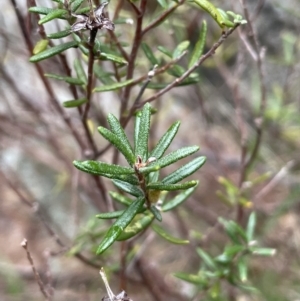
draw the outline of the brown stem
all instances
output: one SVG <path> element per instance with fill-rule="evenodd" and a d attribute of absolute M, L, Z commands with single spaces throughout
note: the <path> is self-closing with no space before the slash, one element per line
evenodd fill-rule
<path fill-rule="evenodd" d="M 135 34 L 132 47 L 131 52 L 128 63 L 126 79 L 127 80 L 131 79 L 133 77 L 135 62 L 139 47 L 142 40 L 142 27 L 143 19 L 146 8 L 147 0 L 141 0 L 140 6 L 139 11 L 140 9 L 140 13 L 137 17 L 137 21 Z M 121 98 L 122 102 L 120 107 L 121 125 L 122 123 L 124 118 L 123 114 L 126 110 L 132 86 L 128 86 L 124 88 L 124 90 L 123 94 Z"/>
<path fill-rule="evenodd" d="M 34 65 L 40 77 L 49 96 L 49 99 L 51 103 L 62 118 L 70 130 L 73 136 L 80 146 L 83 151 L 85 148 L 85 143 L 83 142 L 79 133 L 69 118 L 61 107 L 48 80 L 44 75 L 44 72 L 40 64 L 36 63 Z M 20 27 L 28 49 L 30 53 L 32 53 L 33 47 L 30 37 L 26 29 L 26 25 L 18 6 L 15 0 L 11 0 L 11 2 L 15 10 Z"/>

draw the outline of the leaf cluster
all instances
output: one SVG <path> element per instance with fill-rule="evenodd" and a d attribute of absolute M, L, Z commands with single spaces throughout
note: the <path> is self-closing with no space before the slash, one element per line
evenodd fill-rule
<path fill-rule="evenodd" d="M 101 219 L 106 219 L 117 218 L 104 237 L 98 249 L 97 253 L 103 253 L 114 241 L 128 239 L 146 229 L 152 222 L 154 218 L 160 221 L 162 220 L 161 212 L 170 211 L 182 203 L 191 195 L 198 183 L 198 181 L 193 180 L 184 182 L 180 182 L 195 172 L 205 164 L 205 157 L 201 156 L 195 158 L 191 161 L 159 180 L 160 170 L 184 158 L 193 154 L 199 150 L 199 146 L 184 147 L 164 155 L 175 136 L 180 126 L 180 122 L 175 122 L 160 139 L 152 151 L 148 151 L 148 141 L 150 128 L 151 108 L 150 104 L 146 104 L 141 111 L 136 114 L 135 121 L 134 146 L 131 145 L 118 119 L 114 115 L 109 114 L 107 119 L 110 129 L 102 127 L 98 128 L 99 133 L 114 146 L 124 157 L 128 163 L 128 166 L 123 166 L 97 161 L 90 160 L 84 161 L 73 161 L 74 166 L 80 170 L 93 175 L 105 177 L 111 179 L 117 188 L 133 197 L 129 198 L 115 192 L 111 193 L 111 197 L 117 202 L 121 203 L 127 207 L 126 210 L 98 214 L 97 217 Z M 162 191 L 176 191 L 183 190 L 176 197 L 168 201 L 165 200 L 160 206 L 154 205 L 161 200 Z M 187 243 L 183 241 L 171 237 L 159 227 L 153 227 L 154 231 L 164 238 L 174 243 Z"/>
<path fill-rule="evenodd" d="M 255 287 L 252 286 L 248 279 L 249 262 L 251 257 L 259 255 L 262 256 L 271 256 L 275 255 L 276 251 L 275 249 L 258 247 L 254 237 L 256 222 L 256 216 L 255 212 L 252 212 L 249 217 L 247 225 L 244 229 L 234 221 L 221 218 L 219 218 L 219 222 L 223 227 L 232 244 L 226 245 L 222 253 L 212 258 L 212 256 L 201 248 L 197 248 L 197 253 L 202 262 L 198 274 L 175 273 L 174 275 L 178 278 L 193 284 L 197 285 L 198 289 L 207 289 L 211 297 L 218 298 L 221 292 L 221 282 L 225 280 L 230 284 L 239 288 L 251 291 L 255 291 Z"/>

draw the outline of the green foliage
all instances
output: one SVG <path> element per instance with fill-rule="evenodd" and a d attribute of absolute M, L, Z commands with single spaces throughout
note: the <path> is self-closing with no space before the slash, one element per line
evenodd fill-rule
<path fill-rule="evenodd" d="M 244 229 L 235 222 L 231 220 L 219 219 L 220 224 L 222 224 L 226 233 L 231 240 L 231 244 L 225 245 L 223 252 L 215 257 L 212 256 L 201 248 L 197 248 L 197 253 L 201 259 L 201 265 L 198 274 L 175 273 L 174 276 L 180 279 L 193 284 L 201 288 L 209 288 L 210 292 L 214 287 L 218 287 L 225 281 L 243 290 L 250 290 L 255 291 L 255 288 L 248 279 L 249 262 L 252 257 L 257 256 L 272 256 L 276 253 L 276 249 L 257 247 L 253 238 L 256 222 L 256 215 L 253 211 L 249 217 L 247 227 Z M 221 293 L 218 289 L 215 297 L 219 297 Z"/>
<path fill-rule="evenodd" d="M 170 191 L 183 190 L 188 192 L 184 194 L 180 194 L 168 203 L 164 204 L 163 211 L 171 210 L 187 199 L 197 185 L 199 181 L 190 181 L 183 183 L 178 182 L 194 173 L 203 166 L 206 157 L 199 157 L 184 165 L 160 181 L 157 177 L 152 177 L 150 173 L 155 173 L 159 170 L 178 161 L 187 156 L 192 155 L 200 148 L 196 146 L 182 148 L 163 156 L 168 147 L 178 131 L 179 122 L 174 123 L 159 141 L 153 151 L 148 156 L 148 140 L 150 128 L 151 106 L 147 103 L 141 112 L 136 115 L 137 120 L 135 130 L 135 149 L 133 150 L 127 137 L 117 118 L 111 114 L 108 115 L 107 120 L 112 131 L 102 127 L 98 129 L 101 135 L 110 142 L 122 153 L 129 163 L 129 167 L 123 167 L 118 165 L 110 164 L 98 161 L 73 161 L 74 166 L 80 170 L 93 175 L 106 177 L 112 179 L 114 184 L 121 190 L 137 198 L 135 199 L 125 199 L 117 193 L 112 193 L 114 199 L 120 201 L 128 207 L 124 211 L 120 211 L 98 214 L 97 217 L 101 219 L 106 219 L 117 218 L 114 224 L 110 227 L 98 248 L 97 253 L 103 253 L 114 241 L 128 239 L 137 234 L 149 226 L 154 218 L 162 222 L 162 217 L 159 208 L 150 203 L 156 203 L 159 199 L 160 191 Z M 187 243 L 185 240 L 176 239 L 165 233 L 158 226 L 153 229 L 161 236 L 168 240 L 178 244 Z M 130 223 L 138 214 L 139 218 L 127 229 L 127 227 Z M 158 155 L 157 159 L 154 155 Z"/>

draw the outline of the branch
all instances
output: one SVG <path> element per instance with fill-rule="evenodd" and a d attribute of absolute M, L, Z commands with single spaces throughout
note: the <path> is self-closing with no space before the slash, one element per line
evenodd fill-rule
<path fill-rule="evenodd" d="M 50 300 L 50 297 L 45 288 L 44 283 L 43 283 L 39 274 L 35 267 L 33 260 L 30 253 L 28 249 L 28 243 L 26 239 L 24 239 L 21 244 L 21 245 L 24 249 L 26 251 L 27 257 L 28 260 L 30 264 L 35 277 L 35 279 L 39 286 L 40 290 L 44 296 L 46 300 Z"/>

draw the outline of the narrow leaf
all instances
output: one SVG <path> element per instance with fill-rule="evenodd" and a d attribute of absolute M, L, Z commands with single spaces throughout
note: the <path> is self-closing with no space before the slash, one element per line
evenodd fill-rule
<path fill-rule="evenodd" d="M 209 13 L 212 17 L 218 24 L 222 29 L 224 26 L 222 22 L 223 18 L 221 14 L 215 6 L 210 2 L 206 0 L 193 0 L 194 2 L 204 10 Z"/>
<path fill-rule="evenodd" d="M 198 285 L 207 285 L 208 281 L 201 275 L 190 274 L 182 273 L 174 273 L 173 275 L 178 278 L 189 283 L 195 284 Z"/>
<path fill-rule="evenodd" d="M 162 180 L 162 183 L 169 184 L 174 184 L 189 176 L 199 169 L 201 167 L 202 167 L 206 160 L 206 157 L 201 156 L 184 165 L 172 173 L 170 174 Z"/>
<path fill-rule="evenodd" d="M 197 186 L 196 184 L 195 186 L 188 189 L 182 192 L 173 199 L 168 202 L 162 206 L 162 211 L 165 212 L 169 211 L 173 209 L 178 206 L 186 200 L 187 200 L 190 195 L 194 192 Z"/>
<path fill-rule="evenodd" d="M 119 218 L 118 218 L 107 232 L 99 246 L 97 251 L 97 255 L 102 253 L 112 245 L 113 243 L 120 235 L 129 224 L 143 205 L 145 201 L 145 197 L 140 197 L 142 198 L 139 198 L 130 205 Z"/>
<path fill-rule="evenodd" d="M 150 225 L 154 218 L 154 216 L 152 215 L 144 215 L 141 219 L 132 222 L 133 224 L 128 225 L 117 239 L 119 241 L 127 240 L 136 235 L 144 230 Z"/>
<path fill-rule="evenodd" d="M 47 7 L 41 7 L 33 6 L 35 7 L 30 7 L 29 10 L 29 12 L 36 13 L 44 15 L 46 15 L 52 12 L 53 11 L 55 10 Z"/>
<path fill-rule="evenodd" d="M 81 5 L 84 1 L 85 0 L 76 0 L 72 2 L 71 8 L 72 12 L 76 12 Z"/>
<path fill-rule="evenodd" d="M 164 191 L 183 190 L 196 186 L 198 183 L 198 181 L 192 180 L 194 181 L 189 181 L 184 183 L 178 184 L 165 184 L 161 182 L 153 183 L 151 183 L 147 185 L 147 189 L 159 190 Z"/>
<path fill-rule="evenodd" d="M 162 168 L 171 164 L 178 161 L 179 160 L 194 153 L 199 150 L 199 147 L 197 146 L 191 146 L 189 147 L 184 147 L 172 152 L 169 154 L 155 161 L 155 165 L 159 165 Z"/>
<path fill-rule="evenodd" d="M 109 193 L 112 198 L 119 203 L 124 204 L 122 205 L 129 206 L 132 202 L 133 201 L 129 198 L 124 196 L 125 195 L 118 194 L 120 193 L 110 191 Z"/>
<path fill-rule="evenodd" d="M 131 156 L 133 157 L 134 155 L 133 150 L 127 137 L 119 121 L 113 114 L 109 114 L 107 118 L 107 120 L 110 126 L 112 132 L 121 140 L 122 140 L 123 144 L 126 145 L 126 149 L 130 150 L 131 152 Z"/>
<path fill-rule="evenodd" d="M 166 0 L 157 0 L 160 5 L 165 9 L 168 8 L 168 4 Z"/>
<path fill-rule="evenodd" d="M 138 155 L 142 157 L 143 162 L 147 161 L 148 155 L 148 139 L 150 128 L 151 107 L 149 103 L 146 103 L 143 108 L 141 116 L 139 131 L 138 136 L 138 140 L 136 144 L 135 155 L 136 158 Z"/>
<path fill-rule="evenodd" d="M 143 51 L 145 55 L 153 66 L 156 65 L 160 64 L 159 63 L 155 56 L 154 55 L 151 49 L 146 43 L 142 43 L 141 46 Z"/>
<path fill-rule="evenodd" d="M 199 59 L 202 55 L 204 50 L 206 40 L 207 30 L 207 24 L 206 20 L 203 20 L 202 22 L 202 26 L 200 32 L 199 38 L 196 44 L 190 59 L 188 66 L 188 68 L 191 68 Z"/>
<path fill-rule="evenodd" d="M 247 226 L 246 230 L 246 234 L 248 242 L 248 243 L 253 240 L 254 233 L 256 224 L 256 216 L 255 212 L 252 212 L 249 217 Z"/>
<path fill-rule="evenodd" d="M 63 106 L 67 108 L 72 108 L 77 107 L 87 102 L 87 99 L 86 98 L 82 98 L 80 99 L 65 101 L 63 102 Z"/>
<path fill-rule="evenodd" d="M 107 178 L 119 180 L 123 182 L 125 182 L 131 184 L 135 186 L 139 184 L 137 177 L 135 175 L 131 175 L 125 174 L 127 175 L 117 174 L 103 174 L 102 176 L 106 177 Z"/>
<path fill-rule="evenodd" d="M 143 195 L 143 193 L 138 187 L 128 183 L 118 180 L 113 180 L 113 182 L 117 187 L 123 191 L 128 193 L 134 196 L 138 197 L 142 197 Z"/>
<path fill-rule="evenodd" d="M 239 274 L 239 279 L 240 277 L 241 282 L 246 282 L 247 280 L 248 268 L 245 257 L 241 257 L 238 261 L 237 265 Z"/>
<path fill-rule="evenodd" d="M 159 226 L 154 224 L 151 228 L 160 236 L 166 240 L 174 244 L 189 244 L 189 242 L 188 240 L 184 240 L 182 239 L 176 238 L 167 233 L 163 228 Z"/>
<path fill-rule="evenodd" d="M 135 80 L 131 79 L 123 82 L 118 82 L 110 85 L 106 85 L 94 88 L 93 92 L 101 92 L 117 90 L 127 86 L 131 84 Z"/>
<path fill-rule="evenodd" d="M 177 46 L 172 55 L 173 59 L 175 59 L 179 57 L 185 50 L 187 50 L 190 44 L 190 42 L 188 41 L 184 41 L 182 42 Z"/>
<path fill-rule="evenodd" d="M 176 122 L 171 125 L 171 126 L 167 131 L 161 138 L 155 147 L 150 154 L 150 157 L 156 157 L 154 158 L 159 159 L 162 157 L 166 150 L 169 146 L 177 133 L 180 125 L 180 121 L 176 121 Z"/>
<path fill-rule="evenodd" d="M 267 256 L 274 256 L 276 253 L 276 249 L 268 248 L 251 248 L 251 252 L 256 255 Z"/>
<path fill-rule="evenodd" d="M 49 34 L 47 34 L 47 38 L 52 39 L 59 39 L 67 36 L 71 34 L 71 33 L 70 29 L 66 29 L 68 30 L 60 31 L 55 33 Z"/>
<path fill-rule="evenodd" d="M 67 10 L 61 9 L 55 9 L 39 20 L 39 25 L 45 24 L 46 23 L 52 20 L 57 18 L 61 18 L 63 16 L 68 13 Z"/>
<path fill-rule="evenodd" d="M 101 219 L 113 219 L 118 218 L 126 211 L 124 210 L 121 210 L 117 211 L 101 213 L 96 215 L 96 218 Z M 146 211 L 147 209 L 142 207 L 136 212 L 138 213 L 142 213 Z M 131 201 L 130 206 L 132 203 Z"/>
<path fill-rule="evenodd" d="M 123 214 L 125 210 L 118 210 L 120 211 L 109 212 L 101 213 L 96 215 L 96 218 L 101 219 L 114 219 L 119 217 Z"/>
<path fill-rule="evenodd" d="M 227 234 L 234 243 L 239 244 L 243 244 L 248 241 L 245 233 L 243 229 L 233 221 L 228 221 L 222 218 L 219 218 L 218 220 L 224 227 Z"/>
<path fill-rule="evenodd" d="M 217 267 L 214 261 L 211 257 L 210 255 L 200 248 L 197 248 L 196 250 L 198 254 L 201 258 L 207 267 L 214 271 L 218 268 Z"/>
<path fill-rule="evenodd" d="M 105 85 L 110 85 L 116 82 L 111 78 L 112 74 L 112 73 L 107 72 L 102 69 L 98 64 L 94 64 L 94 72 L 97 78 Z"/>
<path fill-rule="evenodd" d="M 54 74 L 44 74 L 46 77 L 51 78 L 58 80 L 63 81 L 69 84 L 74 85 L 82 85 L 85 83 L 80 80 L 81 79 L 71 77 L 61 76 Z"/>
<path fill-rule="evenodd" d="M 34 47 L 33 52 L 33 54 L 37 54 L 45 50 L 47 47 L 49 43 L 49 41 L 44 39 L 43 39 L 39 41 L 38 41 Z"/>
<path fill-rule="evenodd" d="M 77 160 L 73 161 L 73 165 L 78 169 L 87 173 L 95 175 L 102 175 L 106 173 L 109 174 L 116 175 L 133 174 L 134 172 L 133 168 L 124 167 L 117 165 L 104 163 L 104 162 L 88 160 L 86 161 L 75 161 Z"/>
<path fill-rule="evenodd" d="M 155 205 L 151 205 L 150 210 L 156 219 L 161 222 L 162 221 L 162 217 L 159 210 L 157 209 Z"/>
<path fill-rule="evenodd" d="M 135 118 L 134 131 L 134 149 L 137 149 L 138 142 L 139 128 L 140 130 L 141 115 L 142 115 L 141 111 L 138 111 L 136 114 Z"/>
<path fill-rule="evenodd" d="M 78 47 L 78 43 L 74 41 L 70 42 L 69 42 L 55 46 L 44 51 L 38 54 L 32 56 L 29 61 L 32 62 L 38 62 L 56 55 L 70 48 L 77 47 Z"/>
<path fill-rule="evenodd" d="M 163 46 L 158 46 L 157 49 L 161 52 L 166 55 L 170 58 L 172 58 L 172 52 L 167 49 Z"/>
<path fill-rule="evenodd" d="M 133 154 L 132 153 L 132 149 L 130 148 L 128 148 L 128 146 L 125 142 L 125 145 L 123 142 L 118 136 L 107 129 L 103 127 L 98 127 L 98 130 L 101 135 L 115 146 L 124 156 L 128 162 L 132 167 L 135 162 L 135 158 Z"/>
<path fill-rule="evenodd" d="M 129 63 L 123 58 L 109 53 L 101 52 L 99 58 L 102 60 L 108 60 L 113 62 L 116 63 L 124 65 L 126 65 Z"/>

